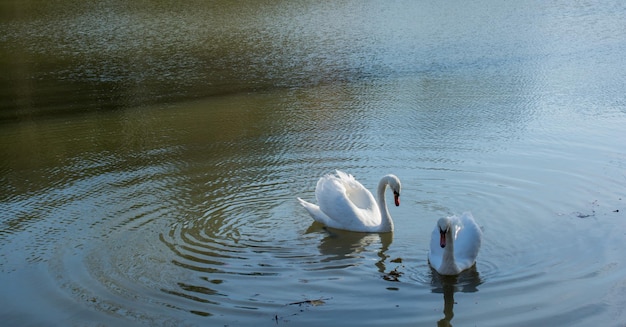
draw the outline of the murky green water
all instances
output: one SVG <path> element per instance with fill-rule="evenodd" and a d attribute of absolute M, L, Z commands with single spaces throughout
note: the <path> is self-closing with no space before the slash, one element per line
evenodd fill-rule
<path fill-rule="evenodd" d="M 148 326 L 310 326 L 331 325 L 354 326 L 474 326 L 623 326 L 626 321 L 626 261 L 622 250 L 626 243 L 626 95 L 626 6 L 620 2 L 416 2 L 272 2 L 61 1 L 55 2 L 3 2 L 0 7 L 0 318 L 5 325 Z M 313 200 L 317 178 L 336 169 L 347 170 L 371 190 L 383 174 L 394 173 L 403 181 L 402 206 L 390 208 L 397 230 L 391 234 L 364 234 L 325 230 L 314 223 L 295 197 Z M 476 269 L 454 278 L 441 278 L 426 264 L 430 232 L 440 216 L 471 210 L 485 233 Z"/>

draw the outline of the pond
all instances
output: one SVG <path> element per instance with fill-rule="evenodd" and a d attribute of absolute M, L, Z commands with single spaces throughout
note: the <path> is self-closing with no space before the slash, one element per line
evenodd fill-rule
<path fill-rule="evenodd" d="M 148 326 L 380 326 L 518 326 L 522 325 L 623 326 L 626 321 L 626 214 L 626 95 L 626 4 L 619 2 L 585 3 L 408 1 L 404 2 L 270 2 L 66 1 L 49 3 L 5 1 L 0 24 L 1 91 L 0 116 L 0 318 L 9 325 Z M 396 226 L 393 233 L 356 233 L 325 228 L 313 221 L 296 197 L 315 202 L 316 180 L 337 169 L 348 172 L 373 191 L 382 175 L 393 173 L 402 181 L 401 206 L 388 208 Z M 485 234 L 475 267 L 456 276 L 444 277 L 431 270 L 427 261 L 430 234 L 440 217 L 471 211 Z"/>

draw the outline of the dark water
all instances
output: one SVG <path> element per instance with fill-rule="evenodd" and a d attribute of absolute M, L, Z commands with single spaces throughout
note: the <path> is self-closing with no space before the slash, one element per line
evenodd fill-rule
<path fill-rule="evenodd" d="M 626 262 L 622 250 L 626 244 L 626 95 L 626 6 L 621 2 L 376 2 L 272 2 L 57 1 L 0 3 L 0 254 L 0 319 L 6 325 L 293 326 L 350 325 L 447 326 L 623 326 L 626 322 Z M 337 168 L 353 174 L 371 190 L 383 174 L 394 173 L 403 181 L 402 206 L 390 208 L 397 230 L 391 234 L 364 234 L 325 230 L 315 223 L 294 198 L 313 200 L 316 179 Z M 471 210 L 485 233 L 476 269 L 445 279 L 430 270 L 426 262 L 430 232 L 440 216 Z"/>

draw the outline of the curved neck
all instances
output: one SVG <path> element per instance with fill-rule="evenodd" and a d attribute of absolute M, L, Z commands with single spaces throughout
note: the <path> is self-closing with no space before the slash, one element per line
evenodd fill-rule
<path fill-rule="evenodd" d="M 385 191 L 389 183 L 389 177 L 383 177 L 380 181 L 378 185 L 377 192 L 377 200 L 382 219 L 381 224 L 387 230 L 393 230 L 393 222 L 389 213 L 386 202 L 385 195 Z"/>
<path fill-rule="evenodd" d="M 447 273 L 454 274 L 458 273 L 458 267 L 457 267 L 454 255 L 454 236 L 451 228 L 449 228 L 446 234 L 446 244 L 443 252 L 442 261 L 440 269 L 442 271 L 446 271 Z"/>

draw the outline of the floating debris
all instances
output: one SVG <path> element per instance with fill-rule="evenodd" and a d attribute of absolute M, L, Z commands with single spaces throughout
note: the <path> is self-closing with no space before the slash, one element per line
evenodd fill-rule
<path fill-rule="evenodd" d="M 582 219 L 591 217 L 595 216 L 595 211 L 593 211 L 589 214 L 585 214 L 580 212 L 574 212 L 575 216 Z"/>
<path fill-rule="evenodd" d="M 289 303 L 288 305 L 297 305 L 301 306 L 304 305 L 308 305 L 317 306 L 324 305 L 326 300 L 330 300 L 327 298 L 319 298 L 321 299 L 311 300 L 307 300 Z"/>
<path fill-rule="evenodd" d="M 399 267 L 397 267 L 390 271 L 390 272 L 383 275 L 383 279 L 389 281 L 396 282 L 400 282 L 399 277 L 402 276 L 403 273 L 399 271 L 398 270 Z"/>

